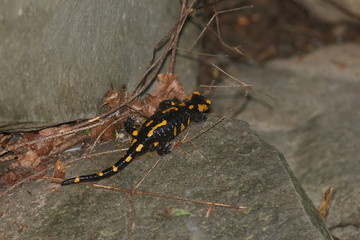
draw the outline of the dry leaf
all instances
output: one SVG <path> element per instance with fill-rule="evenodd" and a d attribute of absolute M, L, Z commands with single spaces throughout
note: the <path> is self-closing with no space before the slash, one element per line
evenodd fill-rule
<path fill-rule="evenodd" d="M 12 162 L 11 167 L 16 167 L 20 166 L 26 168 L 35 168 L 39 165 L 41 161 L 40 158 L 36 152 L 32 150 L 28 150 L 25 154 L 19 155 L 19 158 L 15 161 Z"/>
<path fill-rule="evenodd" d="M 105 95 L 103 98 L 103 102 L 102 106 L 106 106 L 108 109 L 112 109 L 118 107 L 123 100 L 118 92 L 111 90 L 109 90 Z"/>
<path fill-rule="evenodd" d="M 171 74 L 159 74 L 158 77 L 159 81 L 154 92 L 155 93 L 151 95 L 162 97 L 163 99 L 164 100 L 176 98 L 180 100 L 184 99 L 186 95 L 183 87 L 180 83 L 178 79 L 177 75 Z"/>
<path fill-rule="evenodd" d="M 18 176 L 12 171 L 5 173 L 2 177 L 7 184 L 7 185 L 11 185 L 14 184 L 15 181 L 16 183 Z"/>
<path fill-rule="evenodd" d="M 61 160 L 57 160 L 55 165 L 55 169 L 54 176 L 55 178 L 59 178 L 64 179 L 65 175 L 64 169 L 65 171 L 65 165 Z"/>
<path fill-rule="evenodd" d="M 148 94 L 142 103 L 141 102 L 142 109 L 141 109 L 144 114 L 150 116 L 155 113 L 159 105 L 162 101 L 176 98 L 180 100 L 184 99 L 186 95 L 183 87 L 180 83 L 178 79 L 177 75 L 171 74 L 158 74 L 158 81 L 156 85 L 155 90 Z"/>
<path fill-rule="evenodd" d="M 97 139 L 100 134 L 102 134 L 100 140 L 100 141 L 105 142 L 103 141 L 108 141 L 114 138 L 115 134 L 116 125 L 114 123 L 112 126 L 108 127 L 114 120 L 114 118 L 107 119 L 107 122 L 102 125 L 92 128 L 89 133 L 90 133 L 91 140 L 94 141 Z M 106 131 L 103 133 L 104 129 Z"/>
<path fill-rule="evenodd" d="M 216 210 L 216 206 L 215 205 L 211 205 L 208 210 L 206 214 L 206 217 L 210 217 L 215 211 Z"/>
<path fill-rule="evenodd" d="M 325 221 L 327 217 L 329 209 L 333 195 L 334 191 L 334 188 L 328 188 L 324 193 L 321 200 L 320 205 L 318 209 L 318 211 L 320 215 L 321 219 Z"/>

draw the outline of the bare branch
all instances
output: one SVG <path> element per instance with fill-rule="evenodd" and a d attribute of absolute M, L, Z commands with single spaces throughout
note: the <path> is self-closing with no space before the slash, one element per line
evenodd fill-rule
<path fill-rule="evenodd" d="M 227 208 L 233 208 L 239 211 L 245 211 L 247 207 L 237 205 L 233 205 L 220 203 L 208 201 L 199 200 L 181 197 L 179 196 L 170 195 L 159 193 L 150 192 L 133 190 L 134 189 L 128 189 L 113 187 L 108 186 L 104 185 L 88 183 L 84 183 L 87 185 L 93 186 L 94 187 L 103 189 L 108 190 L 121 192 L 133 194 L 144 195 L 156 197 L 168 198 L 178 200 L 191 202 L 208 205 Z"/>

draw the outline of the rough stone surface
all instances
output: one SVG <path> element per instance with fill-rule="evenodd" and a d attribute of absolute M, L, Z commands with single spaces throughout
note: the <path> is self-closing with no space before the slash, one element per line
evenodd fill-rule
<path fill-rule="evenodd" d="M 360 75 L 359 69 L 360 61 L 360 46 L 355 44 L 329 46 L 303 57 L 272 61 L 263 68 L 248 69 L 233 65 L 229 72 L 244 81 L 274 97 L 275 101 L 259 94 L 251 94 L 252 98 L 237 117 L 249 122 L 263 138 L 280 149 L 285 156 L 294 172 L 309 196 L 313 201 L 315 206 L 319 206 L 322 194 L 328 187 L 334 187 L 335 193 L 326 223 L 333 234 L 341 239 L 360 239 L 360 168 L 358 151 L 360 130 Z M 224 106 L 230 106 L 236 103 L 239 93 L 237 89 L 227 89 L 226 92 L 217 91 L 219 102 L 215 98 L 213 102 Z M 222 102 L 221 98 L 227 93 L 227 102 Z"/>
<path fill-rule="evenodd" d="M 165 157 L 149 154 L 133 163 L 121 173 L 99 183 L 116 187 L 131 188 L 140 180 L 159 158 L 161 161 L 141 185 L 138 190 L 174 195 L 195 199 L 245 206 L 249 209 L 243 213 L 233 209 L 219 208 L 209 217 L 205 217 L 208 206 L 184 201 L 140 195 L 136 195 L 133 205 L 129 202 L 129 197 L 123 193 L 98 189 L 84 185 L 61 187 L 52 183 L 48 180 L 39 180 L 26 183 L 0 199 L 3 214 L 0 223 L 1 238 L 7 239 L 129 239 L 133 206 L 135 206 L 136 214 L 135 228 L 132 234 L 133 239 L 273 239 L 281 240 L 332 239 L 311 202 L 289 168 L 281 153 L 260 139 L 245 122 L 234 120 L 226 120 L 193 141 L 193 145 L 186 143 Z M 73 164 L 67 171 L 67 177 L 99 170 L 99 165 L 107 166 L 113 163 L 117 156 L 97 158 L 99 164 L 84 160 Z M 158 213 L 170 208 L 184 209 L 190 212 L 191 216 L 174 217 L 170 218 L 160 217 Z M 211 125 L 215 120 L 211 119 L 204 124 L 199 124 L 189 127 L 191 134 Z"/>
<path fill-rule="evenodd" d="M 131 0 L 102 2 L 95 0 L 82 1 L 38 0 L 0 0 L 0 122 L 12 121 L 17 122 L 30 121 L 61 122 L 93 117 L 101 104 L 101 100 L 107 90 L 113 88 L 118 91 L 124 83 L 131 92 L 135 84 L 141 77 L 150 61 L 154 45 L 168 32 L 177 21 L 179 13 L 180 5 L 166 0 L 161 0 L 154 3 L 150 1 L 143 1 L 135 2 Z M 188 79 L 186 87 L 193 89 L 195 83 L 193 74 L 197 67 L 196 61 L 179 57 L 177 61 L 176 72 L 181 72 L 180 79 Z M 193 26 L 189 23 L 186 28 L 188 33 L 182 36 L 181 44 L 188 47 L 196 36 Z"/>
<path fill-rule="evenodd" d="M 344 9 L 348 12 L 350 12 L 360 17 L 360 2 L 357 0 L 334 0 L 330 1 L 318 0 L 295 0 L 300 4 L 304 5 L 312 14 L 321 19 L 328 22 L 335 23 L 340 23 L 346 21 L 353 22 L 357 22 L 360 20 L 353 18 L 337 7 L 330 3 L 332 2 Z"/>

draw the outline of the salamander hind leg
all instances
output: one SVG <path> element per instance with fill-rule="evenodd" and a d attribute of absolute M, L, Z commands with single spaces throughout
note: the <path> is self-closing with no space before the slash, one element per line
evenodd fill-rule
<path fill-rule="evenodd" d="M 165 110 L 173 106 L 175 106 L 179 104 L 181 102 L 177 99 L 175 98 L 172 100 L 165 100 L 160 103 L 158 107 L 160 111 L 161 109 L 161 111 L 164 110 Z"/>
<path fill-rule="evenodd" d="M 206 115 L 203 114 L 203 113 L 197 112 L 199 113 L 194 113 L 191 115 L 191 119 L 195 122 L 205 122 L 207 119 Z"/>
<path fill-rule="evenodd" d="M 124 124 L 125 131 L 132 136 L 135 137 L 138 135 L 138 132 L 141 126 L 139 124 L 135 124 L 135 120 L 133 119 L 134 118 L 128 117 L 127 121 Z"/>
<path fill-rule="evenodd" d="M 162 144 L 161 143 L 159 144 L 155 147 L 155 149 L 160 156 L 161 156 L 171 153 L 172 145 L 173 144 L 169 143 Z"/>

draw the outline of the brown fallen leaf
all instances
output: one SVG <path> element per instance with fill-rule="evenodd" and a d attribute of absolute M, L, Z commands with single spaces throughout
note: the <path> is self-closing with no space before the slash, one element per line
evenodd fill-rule
<path fill-rule="evenodd" d="M 146 115 L 151 116 L 157 109 L 159 105 L 162 101 L 176 98 L 182 100 L 186 97 L 185 91 L 176 74 L 158 74 L 158 81 L 154 90 L 147 95 L 144 100 L 142 106 L 142 112 Z M 145 104 L 146 108 L 144 108 Z"/>
<path fill-rule="evenodd" d="M 28 150 L 25 154 L 19 155 L 19 158 L 11 163 L 11 167 L 18 167 L 20 166 L 26 168 L 35 168 L 39 165 L 41 161 L 40 158 L 36 152 L 32 150 Z"/>
<path fill-rule="evenodd" d="M 208 210 L 206 214 L 206 216 L 207 218 L 211 216 L 215 211 L 216 210 L 216 206 L 215 205 L 211 205 Z"/>
<path fill-rule="evenodd" d="M 55 178 L 59 178 L 64 179 L 65 175 L 64 169 L 65 171 L 65 165 L 61 160 L 57 160 L 55 165 L 55 169 L 54 176 Z"/>
<path fill-rule="evenodd" d="M 159 81 L 154 92 L 152 92 L 152 95 L 156 96 L 160 96 L 164 98 L 163 100 L 176 98 L 180 100 L 182 100 L 186 97 L 185 91 L 182 84 L 180 83 L 178 78 L 177 75 L 173 74 L 159 74 L 158 77 Z"/>
<path fill-rule="evenodd" d="M 18 176 L 12 171 L 8 172 L 7 172 L 2 175 L 2 179 L 4 179 L 5 183 L 8 185 L 13 185 L 17 180 Z"/>
<path fill-rule="evenodd" d="M 318 211 L 322 220 L 325 221 L 327 217 L 329 209 L 334 192 L 334 188 L 330 187 L 332 188 L 328 188 L 323 194 L 322 199 L 319 206 Z"/>

